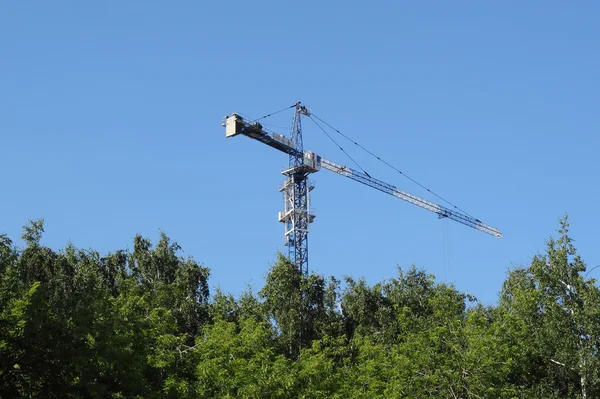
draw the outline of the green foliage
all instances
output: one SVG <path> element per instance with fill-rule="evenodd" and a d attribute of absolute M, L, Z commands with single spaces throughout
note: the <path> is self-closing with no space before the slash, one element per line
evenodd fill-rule
<path fill-rule="evenodd" d="M 120 250 L 103 256 L 95 251 L 75 248 L 71 243 L 58 253 L 42 245 L 43 220 L 31 221 L 23 228 L 24 249 L 16 248 L 9 237 L 0 234 L 0 397 L 55 398 L 559 398 L 591 398 L 600 396 L 600 367 L 597 350 L 600 346 L 600 293 L 595 280 L 586 278 L 586 267 L 570 238 L 568 219 L 563 218 L 556 238 L 549 238 L 545 252 L 534 257 L 530 265 L 508 271 L 497 305 L 484 306 L 464 293 L 417 268 L 399 269 L 393 278 L 370 286 L 364 279 L 345 278 L 343 285 L 336 278 L 312 274 L 305 276 L 281 254 L 268 272 L 263 288 L 256 295 L 250 287 L 237 297 L 217 289 L 211 298 L 208 286 L 209 270 L 190 258 L 181 258 L 179 245 L 162 232 L 156 244 L 140 236 L 134 238 L 132 251 Z"/>
<path fill-rule="evenodd" d="M 529 352 L 536 379 L 529 381 L 532 391 L 542 393 L 548 397 L 596 397 L 600 395 L 600 381 L 598 377 L 599 366 L 597 352 L 600 342 L 600 292 L 594 280 L 587 280 L 583 273 L 587 268 L 576 252 L 573 239 L 568 235 L 569 229 L 568 217 L 561 219 L 558 239 L 549 238 L 545 254 L 537 254 L 528 269 L 518 269 L 511 272 L 504 286 L 501 299 L 500 307 L 522 319 L 527 332 L 522 345 Z"/>
<path fill-rule="evenodd" d="M 312 342 L 326 334 L 339 334 L 342 329 L 342 317 L 336 309 L 337 294 L 339 282 L 331 277 L 328 283 L 323 276 L 312 274 L 306 277 L 286 258 L 279 254 L 277 263 L 273 265 L 266 278 L 265 287 L 258 293 L 264 301 L 263 305 L 269 320 L 273 321 L 277 340 L 282 351 L 289 357 L 297 357 L 301 349 L 310 346 Z"/>
<path fill-rule="evenodd" d="M 12 242 L 3 235 L 0 242 L 0 397 L 70 397 L 93 398 L 181 397 L 173 394 L 193 377 L 194 367 L 186 362 L 187 356 L 174 356 L 192 344 L 201 328 L 208 320 L 208 270 L 189 259 L 177 257 L 178 247 L 163 234 L 156 247 L 140 237 L 136 237 L 133 253 L 118 251 L 103 257 L 93 250 L 81 250 L 69 245 L 59 253 L 40 245 L 43 221 L 34 221 L 25 227 L 23 238 L 27 245 L 21 252 L 12 246 Z"/>
<path fill-rule="evenodd" d="M 198 398 L 261 398 L 292 397 L 291 392 L 294 382 L 289 372 L 290 364 L 288 360 L 276 353 L 272 345 L 270 332 L 263 324 L 250 319 L 246 319 L 238 325 L 231 322 L 219 321 L 212 325 L 205 327 L 205 332 L 201 337 L 197 338 L 194 356 L 196 360 L 196 379 Z"/>
<path fill-rule="evenodd" d="M 36 220 L 30 220 L 29 223 L 23 226 L 23 232 L 21 238 L 26 242 L 29 247 L 34 246 L 38 246 L 44 231 L 44 219 L 40 219 Z"/>

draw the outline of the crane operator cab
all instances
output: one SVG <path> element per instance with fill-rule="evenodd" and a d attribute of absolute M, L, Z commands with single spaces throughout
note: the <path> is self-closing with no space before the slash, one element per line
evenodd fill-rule
<path fill-rule="evenodd" d="M 305 151 L 304 154 L 303 165 L 308 169 L 310 173 L 313 173 L 319 171 L 321 167 L 321 157 L 311 151 Z"/>

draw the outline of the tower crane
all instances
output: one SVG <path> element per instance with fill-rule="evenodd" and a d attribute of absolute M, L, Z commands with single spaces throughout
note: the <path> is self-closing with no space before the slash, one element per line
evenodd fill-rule
<path fill-rule="evenodd" d="M 315 218 L 310 209 L 310 191 L 314 188 L 307 177 L 323 168 L 338 174 L 437 214 L 439 218 L 446 218 L 501 239 L 502 235 L 499 230 L 463 212 L 450 209 L 416 196 L 387 183 L 372 177 L 364 171 L 358 171 L 326 159 L 311 151 L 304 151 L 303 146 L 301 120 L 302 116 L 311 116 L 311 111 L 299 102 L 294 105 L 295 111 L 290 137 L 268 131 L 258 122 L 243 117 L 236 113 L 225 117 L 221 125 L 225 127 L 227 138 L 242 135 L 261 142 L 289 155 L 289 167 L 280 173 L 287 177 L 280 190 L 284 197 L 284 210 L 279 213 L 278 218 L 284 225 L 284 243 L 288 248 L 288 257 L 304 275 L 308 273 L 308 239 L 309 227 Z"/>

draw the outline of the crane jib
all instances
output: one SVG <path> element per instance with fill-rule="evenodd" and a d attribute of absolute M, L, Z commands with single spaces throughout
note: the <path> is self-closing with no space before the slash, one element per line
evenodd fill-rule
<path fill-rule="evenodd" d="M 321 166 L 326 169 L 349 178 L 385 193 L 396 197 L 435 213 L 441 218 L 447 218 L 499 238 L 503 236 L 499 230 L 483 223 L 477 219 L 471 217 L 460 212 L 454 211 L 406 192 L 389 184 L 374 178 L 362 172 L 357 171 L 343 165 L 339 165 L 322 157 L 321 162 Z"/>

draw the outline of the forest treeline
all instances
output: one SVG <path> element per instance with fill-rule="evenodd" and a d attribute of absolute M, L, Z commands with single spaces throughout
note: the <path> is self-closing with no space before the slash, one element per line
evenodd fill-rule
<path fill-rule="evenodd" d="M 260 292 L 247 291 L 234 296 L 220 291 L 209 293 L 209 269 L 180 254 L 180 247 L 163 233 L 155 244 L 140 236 L 135 237 L 132 250 L 121 250 L 106 255 L 68 245 L 58 252 L 41 244 L 43 220 L 32 221 L 23 227 L 23 248 L 17 248 L 7 235 L 0 236 L 0 398 L 570 398 L 600 398 L 598 342 L 600 335 L 600 292 L 594 279 L 586 277 L 586 266 L 576 252 L 564 218 L 555 237 L 548 240 L 545 252 L 534 256 L 529 266 L 509 269 L 496 304 L 486 305 L 418 268 L 399 269 L 394 277 L 371 286 L 361 279 L 324 277 L 318 274 L 303 275 L 281 255 L 270 268 Z"/>

